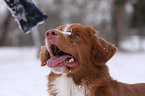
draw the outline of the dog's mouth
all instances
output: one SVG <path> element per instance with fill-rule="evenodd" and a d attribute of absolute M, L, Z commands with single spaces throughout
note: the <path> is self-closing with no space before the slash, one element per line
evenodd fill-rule
<path fill-rule="evenodd" d="M 77 63 L 77 59 L 76 61 L 75 57 L 70 54 L 66 53 L 58 48 L 55 44 L 51 44 L 49 48 L 49 53 L 51 54 L 52 58 L 50 58 L 47 62 L 47 66 L 53 68 L 57 67 L 61 67 L 65 66 L 68 70 L 72 70 L 70 69 L 75 66 Z"/>

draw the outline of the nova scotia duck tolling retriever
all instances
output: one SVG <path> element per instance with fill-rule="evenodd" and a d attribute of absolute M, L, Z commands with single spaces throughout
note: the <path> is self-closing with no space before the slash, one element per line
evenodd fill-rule
<path fill-rule="evenodd" d="M 106 62 L 114 55 L 117 50 L 117 48 L 103 39 L 97 36 L 98 32 L 95 30 L 90 26 L 84 26 L 80 24 L 67 24 L 69 25 L 64 25 L 60 26 L 57 28 L 48 30 L 45 34 L 45 41 L 46 45 L 41 47 L 42 49 L 40 53 L 41 65 L 41 66 L 45 66 L 46 65 L 50 68 L 51 72 L 48 76 L 48 91 L 49 95 L 47 96 L 145 96 L 145 84 L 126 84 L 118 82 L 115 80 L 113 80 L 109 74 L 108 67 L 106 66 Z"/>

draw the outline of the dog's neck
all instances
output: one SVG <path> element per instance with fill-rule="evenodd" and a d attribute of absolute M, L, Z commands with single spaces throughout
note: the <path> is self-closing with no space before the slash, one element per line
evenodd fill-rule
<path fill-rule="evenodd" d="M 99 68 L 98 70 L 89 70 L 89 68 L 87 72 L 85 71 L 86 72 L 79 71 L 81 72 L 77 72 L 77 74 L 72 74 L 68 77 L 71 77 L 75 83 L 76 85 L 80 85 L 84 87 L 85 88 L 85 92 L 89 95 L 83 95 L 86 96 L 95 96 L 92 94 L 95 94 L 94 91 L 97 92 L 98 90 L 101 91 L 101 89 L 99 88 L 103 87 L 104 89 L 102 91 L 106 88 L 107 88 L 111 85 L 109 84 L 111 80 L 112 82 L 112 78 L 111 78 L 109 73 L 108 72 L 108 67 L 106 66 L 104 66 L 102 73 L 97 74 L 95 74 L 99 72 L 95 72 L 99 70 L 100 72 Z M 105 70 L 107 71 L 104 71 Z"/>
<path fill-rule="evenodd" d="M 49 86 L 50 88 L 50 90 L 49 90 L 51 94 L 49 95 L 58 96 L 88 96 L 85 94 L 87 94 L 85 89 L 83 85 L 76 85 L 74 81 L 71 77 L 66 75 L 67 74 L 62 74 L 60 75 L 53 80 L 53 81 L 48 84 L 53 86 Z"/>
<path fill-rule="evenodd" d="M 50 81 L 49 83 L 50 87 L 49 91 L 51 91 L 50 93 L 60 94 L 58 96 L 94 96 L 93 93 L 94 95 L 97 91 L 99 92 L 102 90 L 99 88 L 103 87 L 104 89 L 102 91 L 106 88 L 108 88 L 109 82 L 112 80 L 108 72 L 108 69 L 106 65 L 105 67 L 104 65 L 103 70 L 101 74 L 95 74 L 99 72 L 95 72 L 98 71 L 102 70 L 102 69 L 94 70 L 88 69 L 88 71 L 82 71 L 72 74 L 68 74 L 62 73 L 64 74 L 58 74 L 52 73 L 48 76 L 50 76 L 49 81 Z M 55 96 L 57 96 L 57 95 L 52 94 Z M 66 95 L 69 94 L 71 95 Z M 86 68 L 85 70 L 87 70 Z"/>
<path fill-rule="evenodd" d="M 50 91 L 50 93 L 58 94 L 53 96 L 95 96 L 92 94 L 95 94 L 97 90 L 97 89 L 100 90 L 99 87 L 106 87 L 107 84 L 105 84 L 109 81 L 110 77 L 109 76 L 105 76 L 100 78 L 101 80 L 98 79 L 94 80 L 94 82 L 91 81 L 86 78 L 80 78 L 81 82 L 80 80 L 81 83 L 80 84 L 76 83 L 75 79 L 72 77 L 65 74 L 61 74 L 61 76 L 59 73 L 58 77 L 56 77 L 51 83 L 50 81 L 50 85 L 54 85 L 50 87 L 52 88 L 48 91 Z M 95 90 L 95 93 L 94 92 Z"/>
<path fill-rule="evenodd" d="M 89 66 L 91 67 L 84 69 L 83 67 L 82 69 L 84 70 L 80 70 L 79 72 L 73 74 L 72 72 L 72 74 L 68 74 L 68 76 L 72 78 L 74 81 L 76 85 L 80 85 L 80 84 L 84 83 L 88 86 L 100 86 L 105 82 L 112 79 L 110 76 L 110 74 L 108 72 L 108 67 L 105 65 L 99 68 L 97 66 L 96 68 L 93 66 Z M 97 85 L 94 85 L 95 84 Z"/>

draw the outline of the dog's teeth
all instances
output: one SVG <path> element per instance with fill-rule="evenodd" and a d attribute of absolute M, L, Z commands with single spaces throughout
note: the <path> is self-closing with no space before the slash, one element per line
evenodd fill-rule
<path fill-rule="evenodd" d="M 70 58 L 72 59 L 69 59 L 68 63 L 69 61 L 69 63 L 74 62 L 74 58 Z"/>
<path fill-rule="evenodd" d="M 75 59 L 73 57 L 71 58 L 66 59 L 66 62 L 71 63 L 75 61 Z"/>

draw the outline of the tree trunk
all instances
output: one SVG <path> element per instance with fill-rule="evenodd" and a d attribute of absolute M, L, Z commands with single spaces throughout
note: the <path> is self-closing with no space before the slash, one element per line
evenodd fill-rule
<path fill-rule="evenodd" d="M 39 56 L 41 43 L 40 36 L 39 32 L 38 27 L 35 27 L 31 33 L 33 34 L 31 34 L 32 36 L 33 42 L 38 51 L 37 54 L 38 58 Z"/>
<path fill-rule="evenodd" d="M 113 37 L 113 41 L 116 46 L 119 47 L 120 34 L 121 30 L 120 28 L 125 14 L 125 6 L 128 1 L 129 0 L 114 0 L 112 8 L 112 25 Z"/>
<path fill-rule="evenodd" d="M 9 27 L 9 23 L 11 19 L 11 15 L 9 15 L 10 13 L 9 11 L 7 16 L 6 14 L 6 17 L 4 21 L 4 23 L 2 27 L 2 31 L 0 41 L 0 46 L 3 46 L 4 44 L 5 39 L 7 35 Z"/>

